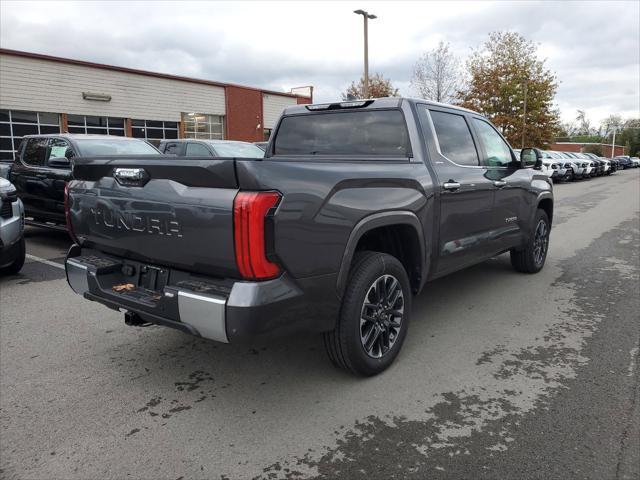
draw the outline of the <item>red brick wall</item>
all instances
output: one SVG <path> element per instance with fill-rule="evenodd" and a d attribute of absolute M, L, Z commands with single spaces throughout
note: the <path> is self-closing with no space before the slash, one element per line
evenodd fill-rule
<path fill-rule="evenodd" d="M 225 86 L 226 95 L 225 138 L 231 140 L 239 140 L 253 142 L 263 140 L 262 92 L 258 90 L 250 89 L 234 86 Z"/>
<path fill-rule="evenodd" d="M 558 143 L 554 143 L 549 148 L 550 150 L 572 152 L 582 152 L 584 147 L 590 144 L 582 144 Z M 606 157 L 611 157 L 611 151 L 612 149 L 610 144 L 600 144 L 602 149 L 603 155 Z M 615 156 L 620 155 L 624 155 L 624 147 L 620 145 L 615 145 Z"/>
<path fill-rule="evenodd" d="M 308 97 L 297 97 L 297 104 L 309 104 L 313 103 L 312 100 L 312 98 Z"/>

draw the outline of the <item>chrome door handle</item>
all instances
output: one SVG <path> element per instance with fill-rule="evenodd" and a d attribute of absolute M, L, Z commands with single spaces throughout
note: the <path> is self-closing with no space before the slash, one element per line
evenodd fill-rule
<path fill-rule="evenodd" d="M 505 181 L 500 181 L 498 180 L 493 182 L 494 186 L 501 188 L 507 185 L 507 182 Z"/>
<path fill-rule="evenodd" d="M 457 182 L 449 181 L 450 182 L 446 182 L 443 184 L 443 188 L 447 190 L 455 190 L 460 188 L 461 186 L 461 184 Z"/>

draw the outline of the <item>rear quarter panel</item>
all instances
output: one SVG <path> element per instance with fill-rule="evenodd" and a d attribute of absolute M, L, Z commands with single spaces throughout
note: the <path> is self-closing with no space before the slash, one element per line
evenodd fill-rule
<path fill-rule="evenodd" d="M 236 165 L 239 185 L 243 189 L 270 189 L 275 185 L 284 196 L 274 217 L 275 233 L 275 252 L 280 262 L 295 277 L 329 274 L 334 274 L 339 271 L 349 237 L 355 225 L 367 216 L 384 211 L 409 211 L 415 214 L 423 226 L 433 224 L 433 186 L 428 170 L 422 161 L 379 160 L 373 161 L 297 159 L 291 160 L 272 157 L 261 161 L 238 161 Z"/>

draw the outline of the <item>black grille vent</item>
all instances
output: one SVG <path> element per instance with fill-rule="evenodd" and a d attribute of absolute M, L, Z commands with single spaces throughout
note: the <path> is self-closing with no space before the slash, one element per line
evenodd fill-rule
<path fill-rule="evenodd" d="M 8 202 L 4 199 L 0 208 L 0 217 L 5 218 L 11 218 L 13 214 L 12 213 L 12 204 Z"/>

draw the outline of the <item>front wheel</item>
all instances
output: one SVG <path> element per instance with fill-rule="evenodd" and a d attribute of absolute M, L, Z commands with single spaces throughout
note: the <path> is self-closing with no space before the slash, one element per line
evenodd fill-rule
<path fill-rule="evenodd" d="M 21 270 L 25 262 L 26 253 L 26 249 L 25 240 L 23 236 L 17 243 L 9 248 L 14 249 L 13 255 L 15 255 L 11 263 L 8 265 L 0 269 L 0 274 L 10 274 L 8 275 L 17 274 Z"/>
<path fill-rule="evenodd" d="M 330 360 L 337 366 L 358 375 L 367 376 L 375 375 L 385 370 L 394 360 L 398 354 L 406 337 L 411 309 L 411 291 L 408 276 L 403 266 L 395 257 L 382 253 L 366 251 L 357 254 L 352 265 L 339 316 L 334 330 L 324 334 L 324 343 Z"/>
<path fill-rule="evenodd" d="M 574 177 L 573 169 L 569 169 L 566 173 L 564 179 L 565 182 L 573 181 Z"/>
<path fill-rule="evenodd" d="M 510 254 L 512 266 L 519 272 L 528 273 L 537 273 L 542 269 L 545 263 L 549 245 L 550 225 L 549 218 L 544 210 L 538 209 L 536 215 L 533 233 L 525 248 L 521 250 L 511 250 Z"/>

